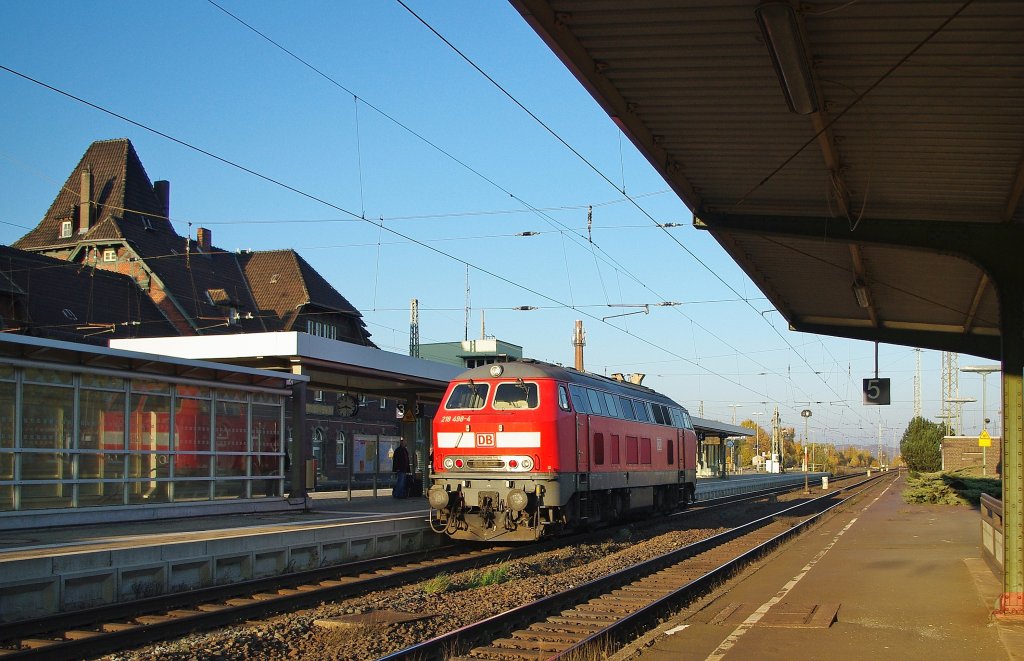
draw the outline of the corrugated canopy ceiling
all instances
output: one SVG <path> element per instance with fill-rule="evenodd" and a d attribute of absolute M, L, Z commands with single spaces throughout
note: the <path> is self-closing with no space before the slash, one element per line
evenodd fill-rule
<path fill-rule="evenodd" d="M 1020 291 L 1007 289 L 1009 281 L 1021 282 L 1016 264 L 1009 279 L 999 269 L 1019 259 L 1024 167 L 1024 3 L 1019 0 L 956 2 L 933 0 L 868 0 L 794 4 L 793 22 L 802 38 L 793 41 L 806 60 L 819 110 L 803 115 L 790 111 L 755 12 L 757 0 L 511 0 L 516 7 L 642 151 L 694 213 L 696 225 L 708 229 L 797 330 L 1000 357 L 1000 297 L 1020 299 Z"/>

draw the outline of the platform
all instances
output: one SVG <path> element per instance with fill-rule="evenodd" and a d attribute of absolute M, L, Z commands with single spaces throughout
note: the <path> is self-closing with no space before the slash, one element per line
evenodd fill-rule
<path fill-rule="evenodd" d="M 122 601 L 218 583 L 233 582 L 275 575 L 288 571 L 341 563 L 428 548 L 443 540 L 429 529 L 426 498 L 393 499 L 388 488 L 368 492 L 311 492 L 307 510 L 217 515 L 177 519 L 8 530 L 0 538 L 0 623 Z M 698 480 L 697 500 L 757 490 L 782 483 L 803 483 L 803 472 L 778 475 L 750 474 Z"/>
<path fill-rule="evenodd" d="M 981 557 L 979 515 L 977 509 L 949 506 L 908 505 L 901 499 L 902 476 L 882 493 L 847 509 L 776 552 L 724 588 L 725 592 L 703 600 L 681 617 L 669 619 L 641 642 L 622 651 L 613 658 L 647 661 L 777 659 L 923 659 L 1024 659 L 1024 624 L 997 622 L 993 616 L 1001 584 Z"/>

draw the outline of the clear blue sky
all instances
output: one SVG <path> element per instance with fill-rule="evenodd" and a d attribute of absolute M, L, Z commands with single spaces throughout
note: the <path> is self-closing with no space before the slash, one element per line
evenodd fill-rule
<path fill-rule="evenodd" d="M 130 137 L 151 179 L 171 181 L 171 218 L 183 236 L 205 226 L 224 250 L 295 248 L 362 312 L 374 339 L 383 349 L 407 352 L 410 298 L 419 299 L 422 342 L 462 340 L 465 331 L 466 263 L 470 264 L 471 338 L 479 336 L 484 311 L 487 334 L 523 346 L 526 356 L 572 364 L 572 321 L 583 318 L 587 330 L 586 365 L 594 372 L 645 372 L 647 384 L 685 404 L 694 415 L 736 422 L 751 418 L 764 425 L 777 404 L 784 424 L 803 432 L 802 408 L 811 408 L 810 439 L 871 446 L 900 437 L 912 414 L 915 355 L 911 348 L 881 345 L 879 375 L 892 378 L 892 407 L 862 406 L 861 379 L 874 376 L 874 344 L 791 333 L 780 316 L 709 235 L 691 228 L 692 216 L 513 8 L 501 2 L 409 2 L 414 11 L 584 157 L 575 155 L 396 1 L 217 2 L 277 46 L 206 0 L 160 3 L 125 1 L 72 2 L 9 0 L 0 4 L 0 64 L 250 170 L 261 178 L 5 71 L 0 71 L 0 240 L 9 245 L 38 222 L 88 145 L 95 140 Z M 940 412 L 941 354 L 926 350 L 921 357 L 922 413 L 933 420 Z M 960 395 L 979 399 L 963 408 L 965 432 L 980 429 L 981 376 L 961 374 Z M 997 375 L 988 379 L 988 416 L 1000 409 Z M 696 259 L 654 226 L 652 220 L 683 225 L 670 230 Z M 617 305 L 683 303 L 601 321 L 639 309 Z M 961 355 L 960 366 L 989 362 Z M 593 226 L 588 238 L 587 207 L 593 206 Z"/>

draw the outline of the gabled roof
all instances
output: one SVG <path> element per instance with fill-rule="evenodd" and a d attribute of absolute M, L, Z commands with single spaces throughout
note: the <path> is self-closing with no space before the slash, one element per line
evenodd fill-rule
<path fill-rule="evenodd" d="M 259 316 L 241 268 L 233 254 L 214 247 L 202 253 L 195 241 L 180 235 L 175 231 L 131 142 L 125 138 L 95 142 L 89 147 L 38 226 L 13 245 L 24 250 L 47 251 L 93 244 L 121 243 L 129 247 L 159 280 L 181 311 L 201 333 L 261 332 L 266 330 Z M 78 235 L 77 209 L 80 199 L 80 185 L 82 173 L 88 170 L 93 175 L 94 220 L 88 232 Z M 214 305 L 204 293 L 212 289 L 223 289 L 234 306 L 230 306 L 237 315 L 225 306 Z M 70 238 L 59 238 L 61 223 L 66 220 L 72 221 L 74 230 Z"/>
<path fill-rule="evenodd" d="M 0 245 L 0 296 L 14 297 L 28 318 L 4 320 L 7 327 L 20 326 L 23 334 L 104 344 L 108 339 L 176 335 L 176 331 L 151 300 L 130 277 Z"/>
<path fill-rule="evenodd" d="M 282 330 L 291 330 L 297 316 L 311 306 L 330 312 L 346 315 L 357 319 L 361 330 L 367 339 L 370 334 L 366 331 L 359 311 L 294 250 L 259 251 L 242 255 L 243 267 L 255 300 L 264 315 L 273 315 L 282 322 Z"/>
<path fill-rule="evenodd" d="M 125 138 L 93 142 L 58 193 L 43 219 L 38 226 L 12 245 L 23 250 L 52 249 L 62 247 L 72 247 L 83 242 L 121 238 L 120 230 L 111 220 L 127 220 L 140 224 L 147 222 L 155 231 L 175 233 L 168 219 L 162 216 L 163 210 L 147 174 L 130 141 Z M 79 205 L 82 173 L 91 171 L 93 179 L 94 220 L 87 234 L 79 235 L 77 210 Z M 61 222 L 72 221 L 73 231 L 69 238 L 60 238 Z"/>

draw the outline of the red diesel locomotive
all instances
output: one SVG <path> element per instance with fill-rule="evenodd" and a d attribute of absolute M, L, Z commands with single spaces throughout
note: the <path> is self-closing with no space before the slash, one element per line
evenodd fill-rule
<path fill-rule="evenodd" d="M 614 520 L 629 511 L 654 509 L 668 512 L 694 499 L 697 438 L 687 410 L 666 396 L 642 386 L 537 361 L 527 360 L 476 367 L 462 374 L 449 385 L 433 423 L 433 454 L 429 499 L 433 529 L 457 539 L 516 541 L 536 540 L 559 529 Z"/>

